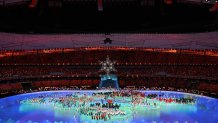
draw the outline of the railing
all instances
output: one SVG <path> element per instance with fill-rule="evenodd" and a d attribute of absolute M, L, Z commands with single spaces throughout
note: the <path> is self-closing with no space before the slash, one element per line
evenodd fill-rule
<path fill-rule="evenodd" d="M 187 3 L 200 4 L 215 4 L 216 2 L 216 0 L 177 0 L 178 3 Z"/>
<path fill-rule="evenodd" d="M 3 7 L 17 5 L 21 5 L 26 3 L 31 0 L 0 0 L 0 7 L 3 6 Z"/>
<path fill-rule="evenodd" d="M 112 40 L 112 44 L 105 44 L 104 41 L 107 35 L 103 34 L 53 34 L 49 35 L 37 34 L 20 34 L 4 33 L 0 33 L 0 50 L 21 49 L 43 49 L 56 48 L 91 47 L 109 47 L 113 46 L 128 47 L 144 47 L 161 48 L 184 49 L 218 49 L 218 32 L 206 32 L 205 33 L 201 33 L 179 34 L 145 34 L 141 33 L 137 34 L 111 34 L 108 36 Z"/>

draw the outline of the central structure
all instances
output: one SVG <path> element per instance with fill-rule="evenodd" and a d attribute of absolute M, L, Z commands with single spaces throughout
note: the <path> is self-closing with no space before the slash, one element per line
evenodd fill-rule
<path fill-rule="evenodd" d="M 100 63 L 102 66 L 100 70 L 101 71 L 103 71 L 107 74 L 101 75 L 101 81 L 99 85 L 99 88 L 107 88 L 109 87 L 118 89 L 119 87 L 117 76 L 115 74 L 111 74 L 111 72 L 115 72 L 117 70 L 114 68 L 114 64 L 116 63 L 115 61 L 111 61 L 109 57 L 108 58 L 107 56 L 106 61 L 101 61 Z"/>

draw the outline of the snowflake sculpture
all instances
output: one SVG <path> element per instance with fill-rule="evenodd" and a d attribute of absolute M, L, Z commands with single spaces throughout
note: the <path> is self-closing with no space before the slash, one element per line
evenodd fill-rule
<path fill-rule="evenodd" d="M 109 57 L 107 55 L 106 61 L 100 61 L 100 63 L 102 66 L 100 70 L 101 71 L 107 72 L 106 73 L 108 76 L 112 71 L 116 71 L 115 67 L 114 69 L 114 65 L 116 62 L 115 61 L 111 61 Z"/>

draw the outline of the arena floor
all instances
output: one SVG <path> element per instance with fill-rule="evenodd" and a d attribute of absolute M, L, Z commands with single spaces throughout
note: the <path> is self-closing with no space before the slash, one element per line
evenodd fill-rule
<path fill-rule="evenodd" d="M 218 100 L 213 98 L 202 96 L 185 93 L 165 91 L 132 91 L 126 90 L 116 91 L 106 90 L 84 91 L 74 90 L 76 91 L 49 91 L 23 94 L 0 99 L 0 122 L 3 123 L 51 123 L 100 123 L 104 122 L 113 123 L 218 123 Z"/>

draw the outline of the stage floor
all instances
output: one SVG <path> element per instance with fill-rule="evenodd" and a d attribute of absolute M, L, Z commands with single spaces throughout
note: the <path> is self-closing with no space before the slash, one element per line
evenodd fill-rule
<path fill-rule="evenodd" d="M 191 94 L 185 93 L 165 91 L 136 91 L 132 92 L 128 91 L 111 91 L 107 90 L 85 91 L 50 91 L 40 92 L 25 94 L 18 95 L 0 99 L 0 123 L 73 123 L 100 123 L 104 122 L 113 123 L 218 123 L 218 100 L 213 98 Z"/>

